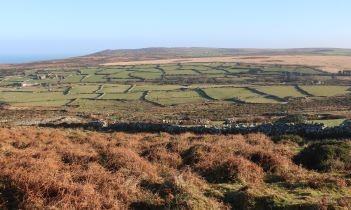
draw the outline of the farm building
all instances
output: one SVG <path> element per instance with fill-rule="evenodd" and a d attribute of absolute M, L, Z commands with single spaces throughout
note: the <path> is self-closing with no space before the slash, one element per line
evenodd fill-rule
<path fill-rule="evenodd" d="M 351 76 L 351 70 L 344 70 L 343 73 L 343 75 Z"/>

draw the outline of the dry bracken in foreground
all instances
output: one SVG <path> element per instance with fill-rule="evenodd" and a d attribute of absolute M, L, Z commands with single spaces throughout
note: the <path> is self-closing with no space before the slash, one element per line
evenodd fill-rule
<path fill-rule="evenodd" d="M 0 128 L 0 209 L 44 209 L 190 209 L 264 209 L 269 208 L 314 209 L 331 207 L 350 209 L 351 195 L 347 172 L 331 173 L 320 173 L 305 169 L 293 163 L 293 158 L 301 148 L 296 144 L 289 142 L 275 143 L 269 138 L 261 134 L 239 135 L 203 135 L 185 134 L 181 135 L 153 134 L 102 133 L 78 130 L 48 129 L 18 127 L 18 128 Z"/>

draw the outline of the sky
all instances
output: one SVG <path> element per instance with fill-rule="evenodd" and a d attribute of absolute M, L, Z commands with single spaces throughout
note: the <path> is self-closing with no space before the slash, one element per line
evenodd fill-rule
<path fill-rule="evenodd" d="M 240 0 L 113 0 L 0 0 L 0 56 L 5 57 L 35 56 L 40 57 L 61 57 L 87 54 L 107 49 L 117 49 L 155 47 L 212 47 L 235 48 L 281 48 L 326 47 L 351 48 L 351 0 L 345 0 Z"/>

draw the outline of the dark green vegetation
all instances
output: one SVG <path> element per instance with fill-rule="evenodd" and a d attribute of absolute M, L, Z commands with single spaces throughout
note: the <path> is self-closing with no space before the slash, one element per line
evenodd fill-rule
<path fill-rule="evenodd" d="M 240 210 L 255 209 L 351 209 L 351 194 L 349 168 L 345 163 L 350 162 L 350 156 L 346 151 L 350 151 L 349 143 L 336 141 L 312 143 L 305 142 L 307 147 L 298 145 L 289 140 L 289 136 L 284 137 L 285 141 L 275 143 L 265 135 L 260 134 L 238 135 L 196 135 L 187 133 L 182 135 L 152 134 L 101 133 L 82 130 L 15 127 L 11 128 L 0 128 L 0 209 L 195 209 L 236 209 Z M 341 167 L 318 171 L 310 170 L 307 164 L 300 166 L 293 162 L 296 156 L 310 158 L 317 156 L 313 164 L 327 166 L 337 160 Z M 313 153 L 316 147 L 322 154 Z"/>
<path fill-rule="evenodd" d="M 326 172 L 351 170 L 351 147 L 350 142 L 338 141 L 321 141 L 323 142 L 314 143 L 310 145 L 304 149 L 295 157 L 295 161 L 297 164 L 301 164 L 307 168 Z"/>

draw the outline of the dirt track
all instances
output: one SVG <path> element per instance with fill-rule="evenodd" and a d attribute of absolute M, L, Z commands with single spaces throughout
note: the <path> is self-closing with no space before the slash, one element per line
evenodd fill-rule
<path fill-rule="evenodd" d="M 152 60 L 141 61 L 121 62 L 116 62 L 101 64 L 106 66 L 115 65 L 127 65 L 150 64 L 159 64 L 180 63 L 203 62 L 239 62 L 244 63 L 267 64 L 278 64 L 299 65 L 303 65 L 316 67 L 322 70 L 330 72 L 335 73 L 341 70 L 345 70 L 346 69 L 351 70 L 351 56 L 310 56 L 303 55 L 299 56 L 247 56 L 225 57 L 220 57 L 198 58 L 176 59 Z"/>

